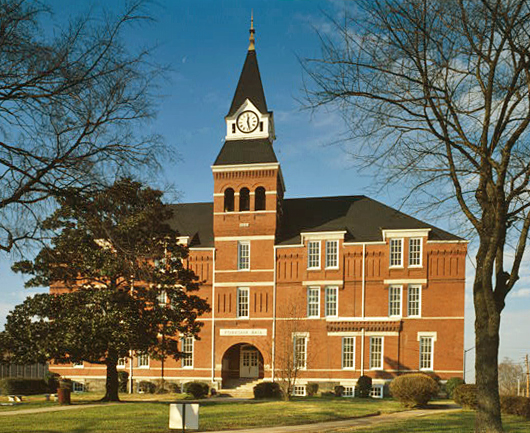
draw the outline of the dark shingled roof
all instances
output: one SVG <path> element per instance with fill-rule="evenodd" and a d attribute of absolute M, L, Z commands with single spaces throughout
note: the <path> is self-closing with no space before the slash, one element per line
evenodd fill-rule
<path fill-rule="evenodd" d="M 284 245 L 295 244 L 301 244 L 300 233 L 322 231 L 346 231 L 345 240 L 351 242 L 365 242 L 382 240 L 382 229 L 407 229 L 430 228 L 429 240 L 463 240 L 458 237 L 387 206 L 377 201 L 364 196 L 340 196 L 338 197 L 326 197 L 287 199 L 283 201 L 283 214 L 280 233 L 275 243 Z M 214 247 L 213 228 L 213 203 L 190 203 L 170 205 L 174 211 L 173 217 L 170 221 L 170 225 L 175 228 L 184 236 L 190 236 L 191 240 L 190 245 L 198 247 Z"/>
<path fill-rule="evenodd" d="M 246 164 L 257 163 L 274 163 L 278 162 L 271 144 L 268 139 L 249 139 L 247 140 L 229 140 L 225 142 L 221 150 L 214 163 L 214 166 L 221 165 Z"/>
<path fill-rule="evenodd" d="M 306 232 L 329 231 L 346 231 L 345 241 L 355 242 L 376 241 L 382 240 L 382 229 L 404 229 L 431 228 L 429 238 L 435 240 L 460 240 L 461 238 L 419 220 L 387 206 L 377 201 L 361 195 L 362 196 L 346 196 L 290 199 L 284 200 L 283 215 L 277 244 L 301 244 L 300 233 Z"/>
<path fill-rule="evenodd" d="M 173 211 L 173 215 L 169 222 L 171 228 L 175 229 L 183 236 L 190 236 L 190 246 L 201 247 L 214 247 L 213 224 L 213 203 L 185 203 L 183 204 L 174 204 L 170 205 Z"/>
<path fill-rule="evenodd" d="M 231 116 L 237 111 L 247 98 L 252 102 L 261 113 L 267 113 L 267 107 L 261 79 L 258 66 L 257 58 L 255 50 L 249 50 L 244 64 L 234 96 L 230 109 L 227 116 Z"/>

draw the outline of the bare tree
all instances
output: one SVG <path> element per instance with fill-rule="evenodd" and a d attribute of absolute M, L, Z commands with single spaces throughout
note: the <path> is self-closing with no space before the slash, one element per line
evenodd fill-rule
<path fill-rule="evenodd" d="M 279 384 L 284 400 L 289 400 L 293 393 L 301 372 L 307 368 L 308 363 L 310 363 L 308 347 L 309 341 L 309 334 L 307 325 L 307 321 L 303 317 L 302 307 L 294 301 L 285 304 L 279 307 L 278 316 L 283 319 L 278 321 L 274 341 L 274 371 L 275 381 Z"/>
<path fill-rule="evenodd" d="M 0 250 L 9 251 L 20 242 L 34 237 L 44 209 L 51 203 L 51 198 L 66 188 L 83 186 L 87 188 L 112 183 L 118 171 L 156 165 L 163 147 L 158 135 L 146 136 L 140 133 L 139 123 L 153 117 L 153 88 L 162 69 L 149 63 L 149 50 L 128 53 L 122 40 L 125 29 L 150 19 L 141 0 L 132 1 L 122 13 L 114 16 L 107 14 L 96 15 L 92 12 L 72 20 L 63 28 L 53 27 L 53 36 L 47 36 L 41 24 L 52 17 L 50 9 L 42 3 L 19 0 L 0 0 L 0 158 Z"/>
<path fill-rule="evenodd" d="M 376 168 L 377 176 L 386 176 L 386 181 L 410 186 L 409 198 L 440 209 L 460 210 L 476 235 L 478 247 L 473 288 L 475 312 L 476 356 L 476 376 L 478 399 L 475 431 L 502 432 L 498 387 L 498 362 L 499 328 L 506 297 L 517 281 L 530 227 L 530 148 L 528 144 L 530 116 L 530 6 L 527 0 L 385 0 L 365 2 L 359 0 L 346 10 L 344 17 L 336 20 L 334 34 L 321 34 L 322 57 L 303 62 L 310 79 L 307 89 L 308 105 L 314 108 L 324 105 L 340 109 L 350 127 L 351 137 L 356 142 L 351 151 L 362 165 Z"/>
<path fill-rule="evenodd" d="M 518 388 L 520 384 L 525 385 L 525 375 L 523 371 L 523 367 L 521 365 L 517 364 L 510 358 L 504 358 L 500 364 L 498 369 L 499 375 L 499 391 L 501 395 L 518 395 Z"/>

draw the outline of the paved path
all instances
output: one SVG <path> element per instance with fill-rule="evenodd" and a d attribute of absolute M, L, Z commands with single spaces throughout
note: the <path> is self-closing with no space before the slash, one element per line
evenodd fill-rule
<path fill-rule="evenodd" d="M 372 427 L 381 424 L 436 414 L 456 412 L 461 410 L 460 406 L 452 405 L 449 405 L 434 409 L 426 409 L 414 410 L 374 416 L 344 420 L 300 425 L 271 427 L 263 428 L 214 431 L 210 431 L 207 433 L 295 433 L 299 432 L 304 433 L 323 433 L 338 430 L 355 428 Z"/>

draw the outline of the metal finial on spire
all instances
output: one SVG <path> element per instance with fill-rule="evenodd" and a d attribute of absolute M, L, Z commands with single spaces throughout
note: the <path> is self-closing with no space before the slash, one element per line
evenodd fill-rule
<path fill-rule="evenodd" d="M 249 40 L 250 41 L 248 50 L 250 51 L 254 51 L 255 49 L 255 40 L 254 33 L 255 33 L 253 21 L 253 10 L 251 10 L 251 26 L 249 31 L 250 35 Z"/>

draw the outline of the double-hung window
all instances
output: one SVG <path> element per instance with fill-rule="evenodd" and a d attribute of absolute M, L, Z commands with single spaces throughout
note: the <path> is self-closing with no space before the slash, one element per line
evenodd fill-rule
<path fill-rule="evenodd" d="M 142 352 L 141 352 L 137 354 L 137 366 L 140 368 L 148 368 L 149 366 L 149 357 L 148 353 Z"/>
<path fill-rule="evenodd" d="M 389 316 L 401 316 L 402 314 L 401 310 L 402 286 L 389 286 Z"/>
<path fill-rule="evenodd" d="M 308 269 L 320 269 L 320 245 L 321 245 L 320 241 L 309 241 L 308 244 Z"/>
<path fill-rule="evenodd" d="M 293 339 L 294 361 L 294 369 L 305 369 L 307 361 L 307 337 L 302 335 L 294 335 Z"/>
<path fill-rule="evenodd" d="M 422 267 L 422 238 L 409 238 L 409 267 Z"/>
<path fill-rule="evenodd" d="M 161 290 L 157 296 L 157 301 L 159 306 L 163 307 L 167 305 L 167 295 L 165 290 Z"/>
<path fill-rule="evenodd" d="M 249 318 L 249 288 L 237 288 L 237 318 Z"/>
<path fill-rule="evenodd" d="M 421 317 L 421 285 L 408 285 L 408 317 Z"/>
<path fill-rule="evenodd" d="M 182 359 L 182 368 L 193 368 L 194 342 L 194 338 L 190 336 L 191 337 L 186 337 L 182 338 L 182 351 L 185 356 Z"/>
<path fill-rule="evenodd" d="M 375 370 L 381 370 L 383 367 L 383 345 L 384 337 L 370 337 L 370 369 Z"/>
<path fill-rule="evenodd" d="M 238 244 L 238 270 L 249 270 L 250 268 L 250 242 L 246 241 L 239 241 Z"/>
<path fill-rule="evenodd" d="M 307 291 L 307 317 L 320 317 L 320 287 L 309 287 Z"/>
<path fill-rule="evenodd" d="M 355 369 L 355 337 L 342 337 L 342 369 Z"/>
<path fill-rule="evenodd" d="M 403 239 L 391 238 L 389 242 L 390 242 L 390 267 L 403 267 Z"/>
<path fill-rule="evenodd" d="M 431 336 L 419 336 L 420 352 L 420 370 L 433 370 L 433 352 L 434 354 L 433 346 L 433 342 L 434 338 Z"/>
<path fill-rule="evenodd" d="M 334 269 L 338 268 L 338 244 L 339 244 L 338 240 L 333 240 L 329 241 L 326 241 L 325 246 L 325 269 Z"/>
<path fill-rule="evenodd" d="M 325 317 L 336 317 L 338 314 L 338 287 L 326 287 L 325 292 Z"/>
<path fill-rule="evenodd" d="M 125 368 L 126 366 L 127 359 L 123 357 L 119 357 L 117 363 L 117 368 Z"/>

